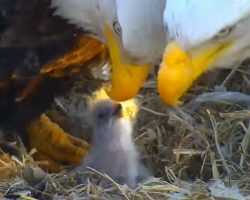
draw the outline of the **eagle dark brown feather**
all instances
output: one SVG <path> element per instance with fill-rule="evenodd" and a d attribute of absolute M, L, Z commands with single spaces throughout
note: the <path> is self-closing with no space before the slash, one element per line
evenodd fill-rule
<path fill-rule="evenodd" d="M 51 104 L 56 96 L 64 93 L 74 86 L 76 82 L 84 84 L 84 80 L 93 79 L 89 69 L 85 66 L 94 60 L 90 59 L 84 63 L 71 63 L 65 72 L 65 76 L 58 78 L 52 77 L 47 74 L 41 74 L 42 67 L 54 62 L 56 65 L 56 60 L 68 52 L 72 52 L 79 49 L 77 43 L 85 32 L 76 28 L 75 26 L 68 24 L 66 20 L 53 15 L 54 10 L 49 7 L 51 0 L 2 0 L 0 3 L 0 126 L 6 130 L 10 130 L 14 129 L 20 132 L 25 132 L 25 128 L 28 122 L 43 113 Z M 96 59 L 100 59 L 104 47 L 99 43 L 93 56 Z M 77 66 L 80 70 L 75 73 L 68 73 Z"/>

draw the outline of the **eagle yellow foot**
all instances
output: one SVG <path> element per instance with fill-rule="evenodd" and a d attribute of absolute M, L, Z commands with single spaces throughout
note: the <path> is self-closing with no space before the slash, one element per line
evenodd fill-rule
<path fill-rule="evenodd" d="M 52 172 L 57 172 L 61 170 L 63 165 L 75 165 L 80 164 L 81 160 L 85 157 L 88 152 L 89 148 L 89 144 L 83 140 L 76 138 L 65 132 L 55 123 L 54 123 L 43 113 L 39 118 L 32 121 L 27 127 L 27 133 L 28 133 L 30 149 L 36 148 L 37 152 L 34 155 L 35 160 L 39 161 L 44 160 L 48 161 L 48 165 L 42 165 L 41 167 L 48 170 Z"/>

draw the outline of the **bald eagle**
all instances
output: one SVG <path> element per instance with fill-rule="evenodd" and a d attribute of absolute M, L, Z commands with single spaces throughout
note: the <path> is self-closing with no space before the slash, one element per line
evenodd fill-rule
<path fill-rule="evenodd" d="M 168 103 L 174 105 L 180 103 L 180 98 L 199 76 L 210 69 L 217 68 L 232 68 L 236 64 L 242 62 L 250 56 L 250 4 L 249 0 L 238 1 L 236 0 L 206 0 L 202 1 L 196 0 L 167 0 L 166 7 L 164 13 L 164 21 L 166 30 L 168 30 L 169 42 L 165 50 L 158 76 L 158 90 L 162 98 Z"/>
<path fill-rule="evenodd" d="M 99 66 L 99 62 L 107 59 L 106 48 L 101 42 L 86 35 L 86 31 L 71 24 L 66 20 L 54 15 L 55 9 L 51 8 L 51 0 L 46 0 L 42 1 L 38 0 L 32 1 L 4 0 L 0 2 L 0 128 L 5 135 L 9 138 L 10 134 L 16 132 L 20 134 L 26 145 L 33 144 L 46 144 L 41 147 L 36 147 L 47 156 L 42 158 L 47 159 L 54 160 L 60 164 L 65 163 L 73 164 L 81 161 L 82 157 L 87 152 L 83 148 L 82 143 L 77 139 L 68 135 L 45 117 L 40 117 L 50 106 L 57 96 L 65 94 L 72 88 L 79 85 L 85 87 L 89 80 L 94 80 L 90 66 Z M 54 132 L 57 140 L 48 140 L 49 132 Z M 27 129 L 30 123 L 37 126 L 46 126 L 41 129 L 38 127 L 34 127 Z M 97 84 L 96 89 L 101 86 Z"/>

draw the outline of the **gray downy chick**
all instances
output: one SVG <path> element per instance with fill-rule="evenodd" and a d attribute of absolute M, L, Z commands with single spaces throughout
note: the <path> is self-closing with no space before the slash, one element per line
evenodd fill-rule
<path fill-rule="evenodd" d="M 131 187 L 135 187 L 138 182 L 148 177 L 149 177 L 149 171 L 140 163 L 139 158 L 139 154 L 132 139 L 133 124 L 130 119 L 124 118 L 122 116 L 122 105 L 118 103 L 114 102 L 110 100 L 102 100 L 95 105 L 91 113 L 91 119 L 93 131 L 93 144 L 88 156 L 84 159 L 83 164 L 79 169 L 86 171 L 88 166 L 100 172 L 105 173 L 111 177 L 114 180 L 121 184 L 126 184 Z"/>

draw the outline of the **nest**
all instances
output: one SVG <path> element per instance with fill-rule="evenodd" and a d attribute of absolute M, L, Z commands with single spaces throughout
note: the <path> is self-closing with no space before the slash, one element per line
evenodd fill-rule
<path fill-rule="evenodd" d="M 95 171 L 88 174 L 89 179 L 86 184 L 77 184 L 77 175 L 71 175 L 64 171 L 58 174 L 50 174 L 37 171 L 36 163 L 8 159 L 16 164 L 10 165 L 13 169 L 22 168 L 22 173 L 13 179 L 0 182 L 0 191 L 5 198 L 42 199 L 82 199 L 86 198 L 97 199 L 210 199 L 218 198 L 223 199 L 247 199 L 250 188 L 249 178 L 250 174 L 249 162 L 250 124 L 250 92 L 250 69 L 247 63 L 243 65 L 232 70 L 217 70 L 206 74 L 193 86 L 185 96 L 183 105 L 179 108 L 169 107 L 164 104 L 157 93 L 155 74 L 152 72 L 150 79 L 146 82 L 138 98 L 140 105 L 140 109 L 135 129 L 134 139 L 141 153 L 144 162 L 154 173 L 155 177 L 139 184 L 137 188 L 131 189 L 125 185 L 119 185 L 106 175 Z M 103 187 L 101 183 L 104 179 L 110 182 L 109 186 Z"/>

